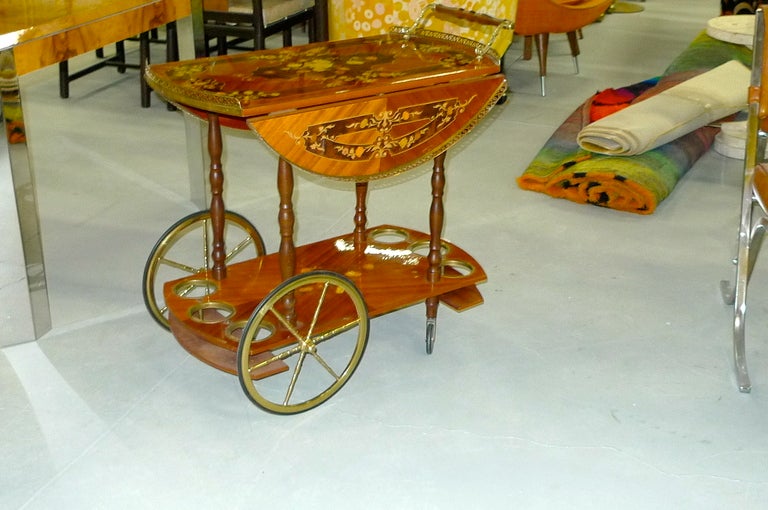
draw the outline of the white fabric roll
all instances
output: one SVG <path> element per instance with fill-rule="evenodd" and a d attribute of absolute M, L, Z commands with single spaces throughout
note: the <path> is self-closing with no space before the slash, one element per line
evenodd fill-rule
<path fill-rule="evenodd" d="M 584 127 L 578 135 L 577 141 L 583 149 L 593 152 L 612 155 L 633 155 L 642 153 L 674 140 L 694 130 L 746 108 L 751 71 L 738 61 L 733 60 L 711 70 L 687 80 L 645 100 L 640 101 Z"/>

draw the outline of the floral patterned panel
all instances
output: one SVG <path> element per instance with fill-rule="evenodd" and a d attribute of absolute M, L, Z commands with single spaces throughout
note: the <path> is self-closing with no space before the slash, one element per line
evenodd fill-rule
<path fill-rule="evenodd" d="M 431 2 L 427 0 L 329 0 L 329 35 L 332 40 L 355 38 L 386 33 L 394 26 L 409 26 L 413 24 L 424 7 Z M 516 10 L 517 0 L 439 0 L 441 4 L 484 13 L 502 19 L 513 19 Z M 460 35 L 483 42 L 487 42 L 487 33 L 473 29 L 467 26 L 459 26 L 436 19 L 427 25 L 431 29 Z"/>

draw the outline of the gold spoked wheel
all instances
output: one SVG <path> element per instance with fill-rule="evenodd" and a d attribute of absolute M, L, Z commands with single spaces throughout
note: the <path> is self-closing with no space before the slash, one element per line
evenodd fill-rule
<path fill-rule="evenodd" d="M 342 388 L 358 366 L 367 345 L 369 326 L 367 307 L 357 287 L 347 278 L 329 271 L 316 271 L 298 275 L 286 280 L 266 296 L 253 312 L 243 331 L 238 351 L 238 376 L 244 392 L 257 405 L 267 411 L 278 414 L 293 414 L 303 412 L 322 404 Z M 257 373 L 271 364 L 286 364 L 282 373 L 259 379 Z"/>
<path fill-rule="evenodd" d="M 160 238 L 150 253 L 146 263 L 143 278 L 143 297 L 151 316 L 165 329 L 169 329 L 168 314 L 163 295 L 163 286 L 166 282 L 191 275 L 204 273 L 212 266 L 211 249 L 213 236 L 210 211 L 204 210 L 186 216 L 170 227 Z M 237 213 L 225 211 L 225 244 L 227 251 L 226 262 L 231 263 L 252 258 L 254 254 L 258 257 L 265 254 L 264 242 L 256 229 L 247 219 Z M 191 298 L 217 290 L 208 285 L 191 284 L 188 289 L 180 289 L 181 294 Z"/>

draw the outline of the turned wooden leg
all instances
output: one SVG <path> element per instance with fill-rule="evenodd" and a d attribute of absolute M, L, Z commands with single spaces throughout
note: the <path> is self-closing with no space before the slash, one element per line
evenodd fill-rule
<path fill-rule="evenodd" d="M 294 186 L 294 178 L 292 165 L 281 157 L 278 164 L 277 184 L 279 196 L 279 207 L 278 220 L 280 236 L 279 255 L 279 260 L 282 279 L 285 280 L 296 274 L 296 260 L 294 240 L 294 231 L 295 217 L 292 202 L 292 197 Z M 287 321 L 293 323 L 296 317 L 295 310 L 295 297 L 293 292 L 288 292 L 282 300 L 283 312 Z"/>
<path fill-rule="evenodd" d="M 356 205 L 354 221 L 354 233 L 353 237 L 355 248 L 358 250 L 364 250 L 367 243 L 365 231 L 367 222 L 366 207 L 366 201 L 368 186 L 368 182 L 358 182 L 356 185 Z"/>
<path fill-rule="evenodd" d="M 281 275 L 284 280 L 296 274 L 295 247 L 293 238 L 294 232 L 295 217 L 292 202 L 292 197 L 294 186 L 294 179 L 292 166 L 284 159 L 280 157 L 278 167 L 278 175 L 279 209 L 278 220 L 280 235 L 279 257 L 280 263 Z"/>
<path fill-rule="evenodd" d="M 441 237 L 443 228 L 444 216 L 444 210 L 443 197 L 445 184 L 444 162 L 447 153 L 443 152 L 435 158 L 434 162 L 431 182 L 432 188 L 432 199 L 429 216 L 430 234 L 430 241 L 428 258 L 429 266 L 427 274 L 427 278 L 429 282 L 436 282 L 440 279 L 442 264 L 442 246 Z"/>
<path fill-rule="evenodd" d="M 444 164 L 447 153 L 443 152 L 435 158 L 434 162 L 431 182 L 432 188 L 432 199 L 429 216 L 430 234 L 428 261 L 427 280 L 431 283 L 439 281 L 442 273 L 442 245 L 441 238 L 444 220 L 444 208 L 443 199 L 445 184 Z M 432 353 L 436 335 L 436 321 L 439 302 L 439 296 L 434 296 L 426 299 L 426 350 L 428 354 Z"/>
<path fill-rule="evenodd" d="M 211 190 L 211 201 L 210 210 L 213 236 L 212 251 L 212 274 L 215 279 L 222 280 L 226 275 L 226 268 L 225 264 L 226 254 L 224 242 L 224 222 L 225 210 L 223 198 L 223 186 L 224 178 L 221 158 L 222 152 L 222 138 L 219 117 L 216 113 L 208 113 L 208 149 L 210 157 L 210 171 L 209 175 Z"/>

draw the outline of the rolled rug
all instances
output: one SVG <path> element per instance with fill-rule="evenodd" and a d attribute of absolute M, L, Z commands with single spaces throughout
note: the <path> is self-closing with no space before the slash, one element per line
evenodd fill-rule
<path fill-rule="evenodd" d="M 627 157 L 598 154 L 583 150 L 576 142 L 577 133 L 594 117 L 594 96 L 574 111 L 552 135 L 517 181 L 522 189 L 541 192 L 556 198 L 645 215 L 653 213 L 658 205 L 669 195 L 680 179 L 700 156 L 710 148 L 718 129 L 714 127 L 705 126 L 662 146 L 639 155 Z M 682 72 L 665 77 L 666 82 L 655 86 L 656 80 L 650 80 L 622 88 L 643 97 L 671 83 L 679 83 L 691 76 L 690 72 Z"/>
<path fill-rule="evenodd" d="M 689 70 L 683 65 L 684 70 L 616 89 L 607 89 L 591 97 L 575 110 L 553 134 L 517 181 L 521 188 L 545 193 L 553 197 L 640 214 L 651 214 L 662 201 L 669 195 L 680 179 L 701 155 L 709 149 L 719 129 L 708 124 L 659 147 L 634 156 L 609 155 L 590 152 L 580 147 L 576 139 L 581 130 L 598 119 L 606 118 L 614 112 L 629 107 L 626 101 L 606 109 L 606 91 L 612 90 L 608 98 L 618 98 L 628 95 L 635 97 L 629 104 L 647 100 L 706 71 Z"/>
<path fill-rule="evenodd" d="M 617 156 L 629 156 L 643 153 L 679 138 L 699 128 L 740 111 L 747 106 L 747 93 L 750 82 L 751 70 L 735 59 L 721 65 L 594 122 L 584 127 L 577 136 L 578 145 L 585 150 L 596 153 Z"/>

